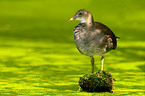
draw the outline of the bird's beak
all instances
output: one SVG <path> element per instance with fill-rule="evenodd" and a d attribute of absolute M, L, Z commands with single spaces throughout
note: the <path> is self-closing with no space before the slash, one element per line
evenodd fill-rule
<path fill-rule="evenodd" d="M 68 21 L 72 21 L 76 19 L 76 16 L 74 16 Z"/>

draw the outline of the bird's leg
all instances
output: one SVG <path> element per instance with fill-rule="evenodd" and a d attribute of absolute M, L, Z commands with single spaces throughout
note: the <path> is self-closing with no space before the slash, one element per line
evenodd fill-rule
<path fill-rule="evenodd" d="M 92 68 L 92 75 L 94 72 L 94 57 L 92 56 L 90 56 L 91 60 Z"/>
<path fill-rule="evenodd" d="M 101 71 L 103 71 L 103 67 L 104 59 L 104 55 L 102 55 L 101 62 L 102 64 Z"/>

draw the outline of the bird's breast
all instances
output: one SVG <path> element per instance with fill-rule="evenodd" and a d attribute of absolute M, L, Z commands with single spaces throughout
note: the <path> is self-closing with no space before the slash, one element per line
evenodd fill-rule
<path fill-rule="evenodd" d="M 85 33 L 79 33 L 81 34 L 77 33 L 74 35 L 74 39 L 76 43 L 76 45 L 79 51 L 83 54 L 91 56 L 94 55 L 98 54 L 99 55 L 104 54 L 105 50 L 106 52 L 106 47 L 105 49 L 102 47 L 105 47 L 99 44 L 99 40 L 95 40 L 97 39 L 92 37 L 91 39 L 89 35 L 86 34 L 88 33 L 83 32 Z"/>

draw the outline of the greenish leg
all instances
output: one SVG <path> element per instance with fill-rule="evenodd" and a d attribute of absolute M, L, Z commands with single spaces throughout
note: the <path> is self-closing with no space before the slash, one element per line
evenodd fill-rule
<path fill-rule="evenodd" d="M 92 68 L 92 75 L 94 72 L 94 57 L 92 56 L 90 56 L 91 60 Z"/>
<path fill-rule="evenodd" d="M 82 89 L 79 85 L 79 90 L 77 90 L 77 92 L 81 92 L 82 90 Z"/>
<path fill-rule="evenodd" d="M 101 71 L 103 71 L 103 67 L 104 59 L 104 55 L 102 55 L 101 62 L 102 64 Z"/>

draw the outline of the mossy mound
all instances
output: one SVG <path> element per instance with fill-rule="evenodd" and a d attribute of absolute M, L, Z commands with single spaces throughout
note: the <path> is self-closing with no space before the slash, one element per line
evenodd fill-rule
<path fill-rule="evenodd" d="M 82 77 L 80 77 L 79 81 L 79 85 L 82 89 L 82 90 L 90 92 L 111 92 L 112 94 L 113 82 L 113 78 L 111 74 L 109 72 L 105 71 L 100 71 L 95 74 L 87 74 Z"/>

